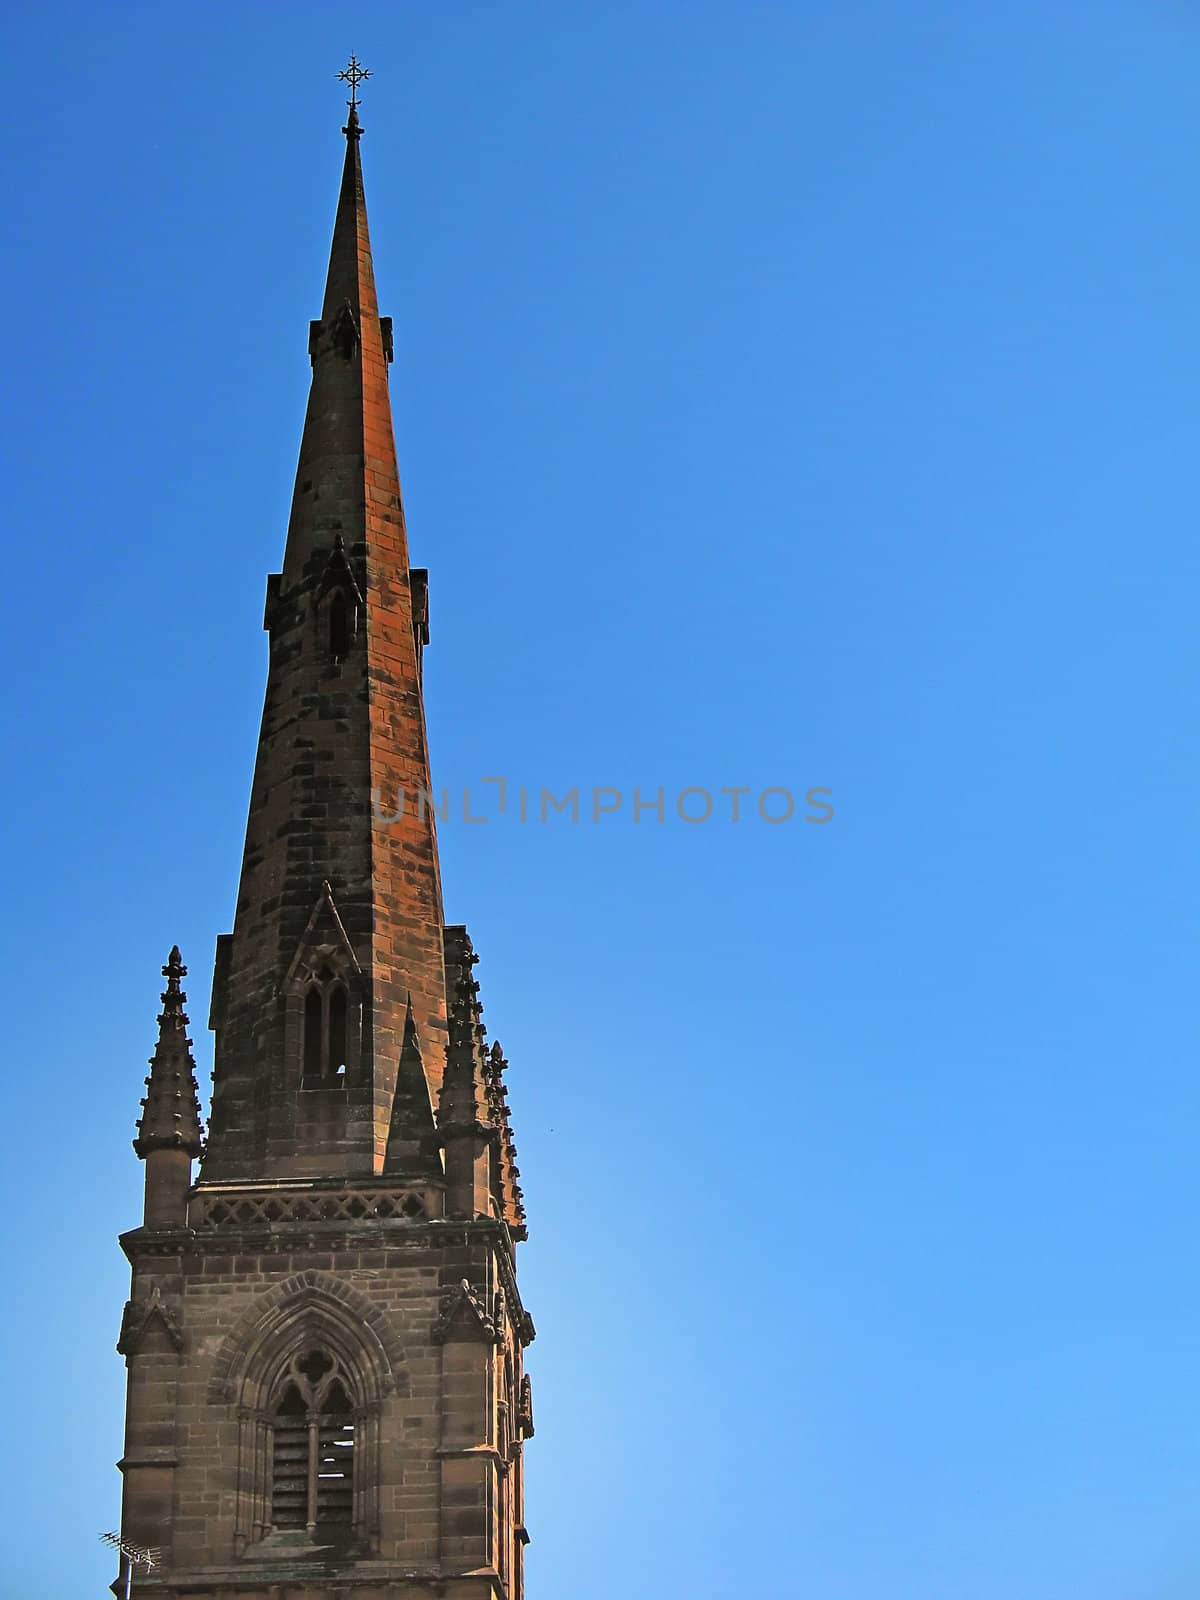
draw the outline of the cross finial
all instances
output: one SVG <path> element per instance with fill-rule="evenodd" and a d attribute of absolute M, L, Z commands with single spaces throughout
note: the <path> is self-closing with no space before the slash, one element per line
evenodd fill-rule
<path fill-rule="evenodd" d="M 348 66 L 337 75 L 339 81 L 344 81 L 349 84 L 351 91 L 351 99 L 347 103 L 353 113 L 357 109 L 357 87 L 362 82 L 373 74 L 358 62 L 356 56 L 352 54 Z"/>
<path fill-rule="evenodd" d="M 176 944 L 170 951 L 167 964 L 162 967 L 162 975 L 168 978 L 171 986 L 177 989 L 180 979 L 187 975 L 188 968 L 183 964 L 179 948 Z"/>

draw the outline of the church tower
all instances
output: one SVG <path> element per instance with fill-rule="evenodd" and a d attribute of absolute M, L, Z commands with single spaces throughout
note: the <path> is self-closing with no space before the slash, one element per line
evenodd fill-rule
<path fill-rule="evenodd" d="M 282 569 L 266 581 L 267 682 L 233 930 L 218 938 L 210 1020 L 216 1045 L 210 1127 L 203 1141 L 178 950 L 172 949 L 135 1151 L 145 1164 L 145 1220 L 121 1239 L 133 1276 L 118 1347 L 128 1364 L 122 1538 L 160 1553 L 153 1567 L 135 1569 L 134 1593 L 204 1600 L 518 1600 L 522 1592 L 522 1447 L 534 1428 L 522 1354 L 534 1331 L 515 1282 L 515 1248 L 526 1232 L 499 1044 L 487 1044 L 467 928 L 444 922 L 422 694 L 422 652 L 428 640 L 427 573 L 410 567 L 388 392 L 392 323 L 378 314 L 364 196 L 356 86 L 363 73 L 352 59 L 345 156 L 321 316 L 308 329 L 312 377 Z"/>

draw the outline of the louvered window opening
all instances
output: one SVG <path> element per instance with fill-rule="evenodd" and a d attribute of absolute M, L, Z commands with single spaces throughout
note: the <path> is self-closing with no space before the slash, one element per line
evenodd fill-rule
<path fill-rule="evenodd" d="M 318 1470 L 316 1496 L 316 1521 L 318 1525 L 351 1525 L 353 1518 L 353 1464 L 354 1430 L 352 1421 L 339 1421 L 335 1419 L 321 1422 L 318 1438 Z"/>
<path fill-rule="evenodd" d="M 291 1364 L 291 1376 L 273 1416 L 272 1495 L 272 1523 L 277 1530 L 331 1530 L 352 1528 L 354 1515 L 354 1424 L 351 1404 L 332 1360 L 322 1352 L 309 1352 L 300 1362 Z"/>

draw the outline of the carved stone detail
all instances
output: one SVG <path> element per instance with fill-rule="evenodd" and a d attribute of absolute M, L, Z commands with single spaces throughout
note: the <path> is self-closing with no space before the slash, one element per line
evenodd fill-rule
<path fill-rule="evenodd" d="M 484 1294 L 472 1287 L 468 1280 L 462 1279 L 458 1286 L 442 1298 L 438 1320 L 433 1327 L 433 1339 L 438 1342 L 446 1342 L 455 1337 L 476 1338 L 493 1344 L 499 1341 L 493 1318 L 488 1314 Z"/>
<path fill-rule="evenodd" d="M 127 1358 L 137 1352 L 150 1324 L 155 1318 L 159 1320 L 175 1350 L 180 1351 L 184 1344 L 183 1334 L 175 1317 L 162 1299 L 160 1288 L 156 1284 L 145 1299 L 127 1302 L 124 1310 L 121 1329 L 116 1349 Z"/>
<path fill-rule="evenodd" d="M 357 355 L 360 343 L 360 336 L 358 323 L 349 301 L 345 301 L 333 320 L 330 329 L 331 342 L 334 349 L 343 359 L 350 360 Z"/>
<path fill-rule="evenodd" d="M 517 1428 L 519 1436 L 523 1439 L 531 1438 L 535 1435 L 530 1378 L 525 1374 L 521 1379 L 517 1411 Z"/>
<path fill-rule="evenodd" d="M 428 1218 L 427 1201 L 421 1190 L 397 1189 L 353 1189 L 332 1193 L 308 1191 L 297 1194 L 277 1191 L 273 1193 L 225 1191 L 210 1195 L 200 1190 L 191 1199 L 188 1225 L 200 1232 L 229 1227 L 246 1227 L 303 1222 L 378 1221 L 420 1222 Z"/>

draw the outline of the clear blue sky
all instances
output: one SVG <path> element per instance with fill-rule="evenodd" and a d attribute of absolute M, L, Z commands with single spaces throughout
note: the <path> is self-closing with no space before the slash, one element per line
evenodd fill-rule
<path fill-rule="evenodd" d="M 523 1251 L 538 1434 L 528 1453 L 529 1599 L 1192 1600 L 1200 1590 L 1200 1339 L 1195 836 L 1200 354 L 1200 9 L 1178 1 L 510 4 L 43 5 L 4 17 L 5 357 L 8 1062 L 0 1150 L 8 1273 L 4 1339 L 10 1403 L 0 1595 L 99 1595 L 113 1570 L 94 1535 L 116 1522 L 124 1366 L 113 1352 L 128 1276 L 114 1236 L 139 1221 L 141 1169 L 129 1148 L 168 946 L 182 944 L 202 1076 L 213 939 L 230 924 L 264 674 L 263 585 L 281 553 L 341 154 L 339 68 L 352 48 L 370 65 L 363 150 L 382 309 L 397 320 L 394 408 L 414 558 L 432 569 L 429 711 L 437 781 L 622 788 L 828 785 L 832 824 L 451 821 L 442 830 L 449 915 L 473 929 L 490 1028 L 506 1045 L 532 1237 Z"/>

